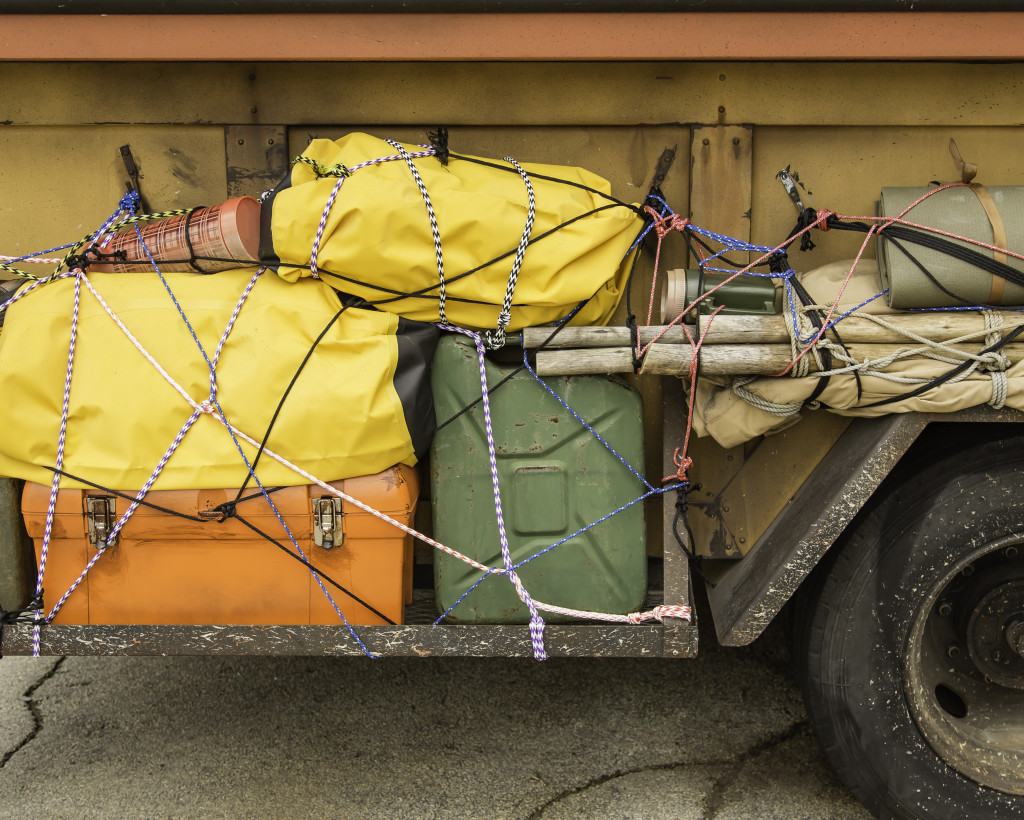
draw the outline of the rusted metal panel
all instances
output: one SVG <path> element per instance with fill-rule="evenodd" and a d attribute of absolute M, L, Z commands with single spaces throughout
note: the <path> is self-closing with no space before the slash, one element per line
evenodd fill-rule
<path fill-rule="evenodd" d="M 779 186 L 773 177 L 788 161 L 785 150 L 763 154 L 764 146 L 822 142 L 821 155 L 840 169 L 862 162 L 887 162 L 890 146 L 869 131 L 846 134 L 846 143 L 832 143 L 832 136 L 813 129 L 835 126 L 877 128 L 928 126 L 967 130 L 1019 123 L 1024 64 L 988 63 L 699 62 L 377 63 L 270 63 L 257 61 L 234 63 L 83 63 L 1 63 L 4 81 L 0 86 L 0 120 L 17 125 L 140 124 L 288 124 L 295 127 L 332 123 L 358 126 L 411 125 L 424 129 L 438 124 L 508 126 L 631 126 L 673 123 L 712 123 L 801 128 L 758 147 L 754 186 L 765 172 L 772 187 Z M 965 155 L 972 159 L 971 142 L 960 140 Z M 918 163 L 922 157 L 906 155 L 905 162 Z M 133 93 L 123 92 L 129 75 Z M 846 174 L 832 173 L 838 186 Z M 1001 161 L 1013 158 L 1012 150 L 1001 155 Z M 754 223 L 754 237 L 765 236 Z"/>
<path fill-rule="evenodd" d="M 290 167 L 286 130 L 284 126 L 264 125 L 232 125 L 224 128 L 227 192 L 228 197 L 251 196 L 258 198 L 262 192 L 275 187 Z"/>
<path fill-rule="evenodd" d="M 751 239 L 750 223 L 753 134 L 751 126 L 694 125 L 691 146 L 691 173 L 690 216 L 697 225 L 714 227 L 717 232 L 746 241 Z M 728 255 L 730 259 L 744 266 L 750 261 L 745 253 L 733 252 Z M 720 114 L 724 116 L 726 109 L 722 105 Z"/>
<path fill-rule="evenodd" d="M 0 252 L 9 255 L 27 253 L 78 240 L 99 227 L 112 212 L 124 194 L 126 175 L 119 148 L 128 143 L 141 174 L 140 185 L 150 207 L 156 210 L 217 204 L 226 198 L 223 128 L 215 127 L 83 126 L 74 129 L 12 126 L 0 128 L 0 153 L 5 159 L 0 165 L 0 202 L 4 202 L 4 218 L 0 233 Z M 34 272 L 50 272 L 42 265 L 33 265 Z"/>
<path fill-rule="evenodd" d="M 775 518 L 786 506 L 850 424 L 851 419 L 822 411 L 805 411 L 798 424 L 777 434 L 759 439 L 746 455 L 740 473 L 713 499 L 723 518 L 728 524 L 727 529 L 735 539 L 735 547 L 745 556 Z"/>
<path fill-rule="evenodd" d="M 49 626 L 41 632 L 41 652 L 45 655 L 279 655 L 302 656 L 316 655 L 359 656 L 365 654 L 345 627 L 275 626 L 190 626 L 156 625 L 152 626 Z M 527 626 L 440 626 L 355 627 L 358 635 L 370 652 L 383 657 L 418 656 L 532 657 L 530 633 Z M 545 644 L 549 657 L 662 657 L 664 626 L 626 626 L 552 625 L 545 628 Z M 32 653 L 32 626 L 18 625 L 4 628 L 0 652 L 4 655 L 24 655 Z"/>
<path fill-rule="evenodd" d="M 966 157 L 980 166 L 978 181 L 986 185 L 1024 185 L 1024 169 L 1019 161 L 1020 127 L 981 127 L 983 121 L 968 114 L 954 128 L 944 123 L 933 127 L 897 128 L 875 125 L 862 128 L 789 128 L 757 127 L 756 135 L 758 160 L 753 178 L 753 233 L 762 244 L 775 244 L 784 240 L 796 222 L 797 212 L 775 175 L 788 166 L 799 175 L 803 187 L 799 190 L 805 205 L 815 208 L 827 208 L 850 217 L 873 216 L 882 186 L 928 186 L 932 181 L 953 182 L 961 178 L 950 157 L 948 142 L 954 137 Z M 865 237 L 839 231 L 811 231 L 811 237 L 818 247 L 806 253 L 793 249 L 789 260 L 796 270 L 805 271 L 837 259 L 854 259 Z M 1024 98 L 1017 91 L 1018 113 L 1004 122 L 1011 123 L 1020 120 L 1019 101 Z M 875 257 L 875 243 L 869 242 L 865 255 Z M 987 98 L 990 89 L 978 89 L 979 96 Z"/>
<path fill-rule="evenodd" d="M 730 646 L 746 645 L 756 638 L 786 603 L 827 550 L 926 426 L 928 417 L 908 412 L 874 419 L 856 419 L 851 424 L 744 559 L 709 575 L 715 584 L 708 595 L 720 644 Z"/>
<path fill-rule="evenodd" d="M 222 60 L 587 60 L 828 59 L 867 60 L 1018 59 L 1023 55 L 1021 14 L 1010 12 L 957 13 L 855 12 L 777 13 L 773 12 L 619 13 L 424 14 L 357 14 L 5 15 L 0 35 L 0 48 L 7 59 L 28 60 L 201 60 L 215 54 Z"/>
<path fill-rule="evenodd" d="M 710 559 L 737 559 L 747 554 L 774 519 L 779 514 L 850 423 L 850 419 L 822 411 L 815 413 L 806 412 L 802 421 L 787 430 L 731 448 L 723 448 L 710 438 L 699 440 L 694 448 L 694 478 L 702 486 L 691 502 L 691 523 L 697 543 L 695 552 Z"/>

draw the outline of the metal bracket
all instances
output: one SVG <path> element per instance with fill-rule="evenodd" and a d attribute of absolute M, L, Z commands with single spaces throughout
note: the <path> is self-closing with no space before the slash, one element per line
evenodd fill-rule
<path fill-rule="evenodd" d="M 118 537 L 116 535 L 110 540 L 109 535 L 116 522 L 116 515 L 115 496 L 90 496 L 85 499 L 89 543 L 99 549 L 103 549 L 116 545 Z"/>
<path fill-rule="evenodd" d="M 342 527 L 342 499 L 334 496 L 328 496 L 313 499 L 314 533 L 314 543 L 325 549 L 330 549 L 336 546 L 340 546 L 344 541 L 344 535 Z"/>

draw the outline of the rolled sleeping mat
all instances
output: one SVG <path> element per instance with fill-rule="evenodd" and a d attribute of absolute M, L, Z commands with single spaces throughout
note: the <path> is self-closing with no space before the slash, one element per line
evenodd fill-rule
<path fill-rule="evenodd" d="M 883 287 L 888 288 L 887 302 L 893 309 L 904 309 L 971 305 L 1024 306 L 1024 285 L 1011 281 L 1014 277 L 1024 284 L 1024 260 L 969 243 L 902 226 L 892 226 L 898 230 L 880 233 L 877 243 L 877 257 Z M 900 217 L 914 223 L 976 240 L 1018 253 L 1024 251 L 1024 186 L 989 186 L 973 185 L 950 188 L 932 194 L 904 214 L 910 205 L 934 189 L 928 187 L 882 188 L 878 209 L 880 217 Z M 1009 267 L 1009 279 L 943 251 L 895 235 L 908 231 L 918 238 L 950 242 L 953 250 L 967 255 L 978 254 L 986 260 L 999 262 Z"/>

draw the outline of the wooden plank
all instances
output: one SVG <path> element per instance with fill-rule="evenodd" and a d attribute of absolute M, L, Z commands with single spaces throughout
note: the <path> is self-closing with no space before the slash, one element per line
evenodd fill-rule
<path fill-rule="evenodd" d="M 793 356 L 788 345 L 749 345 L 713 345 L 702 348 L 700 356 L 700 373 L 708 375 L 780 375 L 789 365 Z M 542 350 L 537 352 L 537 371 L 540 376 L 622 373 L 632 371 L 632 360 L 629 348 L 598 348 L 577 350 Z M 657 344 L 650 347 L 641 371 L 642 375 L 684 376 L 688 374 L 693 355 L 692 349 L 683 345 Z M 845 347 L 856 361 L 877 361 L 920 346 L 914 343 L 900 345 L 892 344 L 851 344 Z M 1000 350 L 1013 365 L 1024 360 L 1024 346 L 1010 343 Z M 982 346 L 958 344 L 949 347 L 966 354 L 977 354 Z M 818 365 L 812 356 L 805 356 L 811 373 L 820 371 Z"/>
<path fill-rule="evenodd" d="M 783 316 L 720 315 L 711 322 L 704 338 L 704 345 L 734 345 L 772 343 L 788 343 L 789 336 Z M 894 328 L 913 333 L 937 342 L 944 342 L 987 331 L 984 315 L 979 312 L 903 314 L 887 315 L 880 317 Z M 549 342 L 552 328 L 526 328 L 522 333 L 523 346 L 534 349 L 546 341 L 545 349 L 629 347 L 630 339 L 628 327 L 565 327 Z M 911 339 L 870 319 L 850 316 L 837 326 L 844 342 L 876 344 L 891 343 L 913 344 Z M 690 344 L 682 327 L 651 326 L 639 328 L 641 344 L 646 344 L 657 338 L 659 344 Z M 1004 324 L 1000 331 L 1004 333 L 1024 322 L 1024 314 L 1003 310 L 997 314 Z"/>

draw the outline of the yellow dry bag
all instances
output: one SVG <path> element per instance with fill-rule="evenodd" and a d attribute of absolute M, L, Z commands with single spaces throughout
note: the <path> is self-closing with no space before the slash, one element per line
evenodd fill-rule
<path fill-rule="evenodd" d="M 121 329 L 82 280 L 62 470 L 69 474 L 111 490 L 141 489 L 196 408 L 157 369 L 154 362 L 198 405 L 209 401 L 212 387 L 207 359 L 216 363 L 216 401 L 206 405 L 256 442 L 264 441 L 269 449 L 324 481 L 379 472 L 399 463 L 412 465 L 429 444 L 434 425 L 428 370 L 438 331 L 430 325 L 408 321 L 391 313 L 350 307 L 344 310 L 337 291 L 315 279 L 289 284 L 268 271 L 260 275 L 244 302 L 240 299 L 256 272 L 252 269 L 226 271 L 213 276 L 176 272 L 164 275 L 195 332 L 195 339 L 156 274 L 88 274 L 88 281 L 125 327 Z M 0 343 L 0 474 L 49 485 L 55 468 L 72 323 L 75 281 L 70 277 L 37 287 L 8 309 Z M 210 489 L 241 486 L 249 474 L 235 440 L 215 417 L 203 412 L 162 468 L 155 489 Z M 310 481 L 263 453 L 255 471 L 265 487 L 306 484 Z M 217 360 L 217 348 L 240 300 L 241 308 Z M 252 464 L 258 448 L 235 436 Z M 154 361 L 149 361 L 124 331 L 130 332 Z M 85 486 L 67 478 L 61 486 Z"/>
<path fill-rule="evenodd" d="M 608 182 L 581 168 L 526 164 L 450 154 L 445 164 L 419 146 L 402 145 L 355 132 L 337 141 L 313 140 L 289 174 L 263 204 L 260 258 L 290 282 L 316 273 L 334 287 L 408 318 L 424 321 L 438 321 L 443 276 L 445 318 L 452 324 L 478 329 L 496 328 L 520 244 L 526 246 L 513 295 L 508 330 L 557 321 L 584 300 L 587 304 L 573 320 L 575 324 L 606 324 L 624 292 L 631 247 L 644 225 L 637 208 L 612 199 Z"/>

